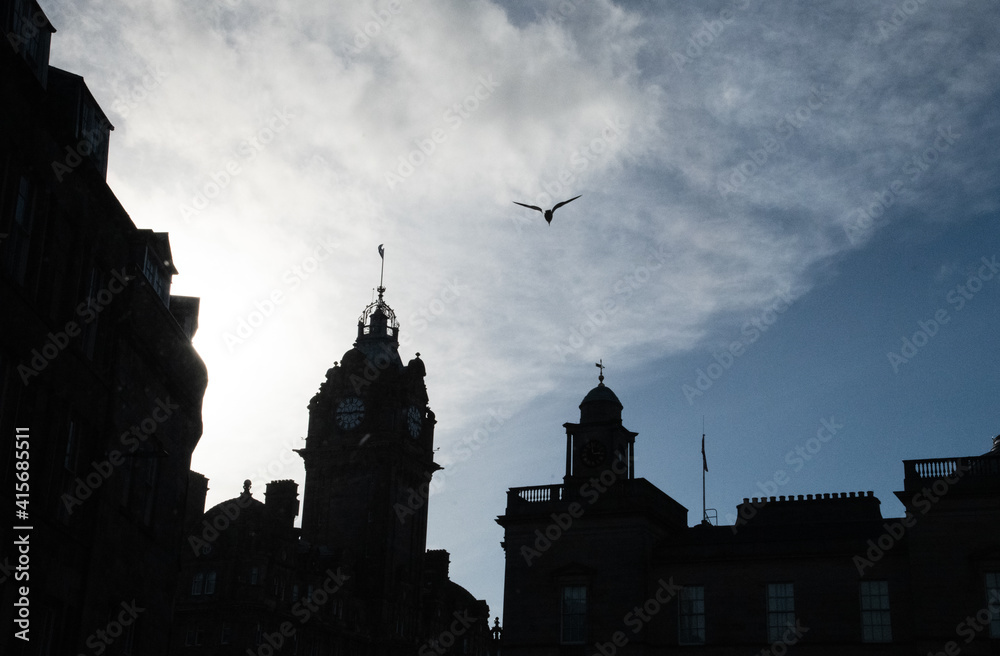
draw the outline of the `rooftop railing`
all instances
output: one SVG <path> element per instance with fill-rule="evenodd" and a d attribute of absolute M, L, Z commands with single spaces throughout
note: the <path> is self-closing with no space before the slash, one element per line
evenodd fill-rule
<path fill-rule="evenodd" d="M 911 460 L 904 461 L 904 484 L 908 487 L 928 481 L 943 479 L 983 479 L 1000 477 L 1000 457 L 989 456 Z"/>

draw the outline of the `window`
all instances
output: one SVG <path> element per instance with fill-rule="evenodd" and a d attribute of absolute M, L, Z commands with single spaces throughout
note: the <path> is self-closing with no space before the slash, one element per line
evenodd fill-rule
<path fill-rule="evenodd" d="M 199 572 L 194 575 L 192 580 L 191 593 L 192 596 L 201 596 L 204 592 L 204 573 Z"/>
<path fill-rule="evenodd" d="M 220 644 L 230 644 L 232 640 L 232 625 L 228 622 L 223 622 L 221 629 Z"/>
<path fill-rule="evenodd" d="M 91 269 L 86 279 L 86 311 L 81 315 L 83 326 L 81 343 L 88 359 L 94 360 L 97 350 L 97 336 L 100 312 L 104 308 L 97 302 L 97 296 L 104 285 L 104 277 L 96 267 Z"/>
<path fill-rule="evenodd" d="M 587 604 L 586 593 L 586 585 L 569 585 L 562 587 L 561 602 L 561 644 L 583 644 L 586 639 L 586 608 Z"/>
<path fill-rule="evenodd" d="M 30 181 L 27 177 L 21 176 L 18 186 L 14 206 L 14 213 L 9 235 L 5 243 L 7 250 L 7 271 L 19 285 L 25 285 L 32 229 L 33 203 L 33 189 Z"/>
<path fill-rule="evenodd" d="M 63 461 L 64 467 L 70 474 L 75 474 L 77 469 L 78 437 L 78 427 L 76 422 L 71 419 L 68 426 L 66 445 Z"/>
<path fill-rule="evenodd" d="M 679 631 L 678 640 L 681 645 L 696 645 L 705 643 L 705 623 L 704 586 L 685 586 L 680 592 L 679 617 Z"/>
<path fill-rule="evenodd" d="M 121 638 L 121 647 L 123 656 L 131 656 L 136 653 L 134 645 L 135 629 L 137 623 L 140 618 L 136 618 L 136 620 L 125 629 Z"/>
<path fill-rule="evenodd" d="M 186 630 L 185 641 L 185 646 L 198 646 L 202 645 L 203 639 L 203 629 L 199 628 L 189 628 Z"/>
<path fill-rule="evenodd" d="M 767 585 L 767 640 L 772 643 L 781 641 L 788 630 L 795 628 L 794 601 L 794 587 L 792 583 L 774 583 Z"/>
<path fill-rule="evenodd" d="M 862 642 L 880 643 L 892 641 L 888 586 L 887 581 L 861 581 L 860 587 Z"/>
<path fill-rule="evenodd" d="M 259 580 L 259 572 L 258 567 L 255 566 L 251 568 L 249 581 L 251 585 L 257 585 Z"/>
<path fill-rule="evenodd" d="M 216 577 L 217 575 L 215 571 L 209 571 L 205 576 L 204 595 L 210 595 L 214 594 L 216 585 Z"/>
<path fill-rule="evenodd" d="M 988 572 L 985 576 L 985 582 L 987 601 L 987 608 L 991 611 L 990 632 L 991 638 L 1000 638 L 1000 572 Z"/>
<path fill-rule="evenodd" d="M 162 270 L 161 265 L 152 249 L 146 248 L 143 266 L 143 272 L 155 293 L 158 295 L 165 305 L 169 305 L 169 282 L 166 276 Z"/>
<path fill-rule="evenodd" d="M 132 473 L 130 478 L 133 488 L 129 495 L 132 507 L 138 519 L 146 526 L 151 526 L 156 494 L 158 471 L 158 463 L 157 458 L 138 453 L 130 457 Z"/>

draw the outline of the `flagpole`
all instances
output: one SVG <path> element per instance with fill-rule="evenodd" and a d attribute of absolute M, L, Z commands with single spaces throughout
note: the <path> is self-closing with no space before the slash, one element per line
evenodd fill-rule
<path fill-rule="evenodd" d="M 702 452 L 703 458 L 703 523 L 707 521 L 706 492 L 706 486 L 707 458 L 705 454 L 705 432 L 704 415 L 703 418 Z"/>

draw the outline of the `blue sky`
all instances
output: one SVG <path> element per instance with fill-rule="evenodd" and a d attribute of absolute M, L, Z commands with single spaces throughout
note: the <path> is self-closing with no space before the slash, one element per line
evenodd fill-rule
<path fill-rule="evenodd" d="M 874 490 L 887 517 L 902 513 L 892 493 L 902 486 L 902 459 L 982 454 L 1000 429 L 996 414 L 1000 233 L 997 229 L 1000 41 L 997 3 L 829 2 L 820 6 L 740 0 L 699 4 L 635 2 L 359 2 L 347 7 L 257 0 L 43 2 L 54 25 L 52 63 L 82 75 L 114 125 L 107 180 L 138 227 L 169 231 L 177 269 L 173 292 L 202 298 L 197 346 L 209 367 L 204 433 L 192 466 L 210 478 L 209 504 L 237 495 L 249 476 L 259 497 L 267 480 L 303 477 L 295 449 L 306 429 L 306 405 L 331 365 L 352 345 L 357 318 L 379 280 L 378 243 L 386 244 L 386 298 L 401 320 L 404 360 L 419 350 L 425 363 L 441 464 L 431 499 L 428 546 L 452 552 L 452 577 L 501 612 L 503 575 L 502 532 L 492 519 L 503 512 L 507 487 L 561 482 L 565 422 L 578 420 L 578 403 L 596 382 L 598 358 L 622 403 L 625 426 L 637 432 L 637 471 L 701 517 L 700 442 L 703 420 L 708 437 L 708 501 L 724 523 L 740 501 L 781 484 L 779 494 Z M 579 194 L 550 224 L 511 200 L 546 206 Z M 828 441 L 810 442 L 823 425 L 837 429 Z"/>

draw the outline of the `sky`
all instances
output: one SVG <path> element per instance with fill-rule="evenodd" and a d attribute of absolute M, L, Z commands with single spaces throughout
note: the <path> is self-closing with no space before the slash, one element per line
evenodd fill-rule
<path fill-rule="evenodd" d="M 579 402 L 597 382 L 599 360 L 636 439 L 636 471 L 686 507 L 691 525 L 702 519 L 701 434 L 706 433 L 706 499 L 721 524 L 732 524 L 743 497 L 872 490 L 886 517 L 901 517 L 902 460 L 983 454 L 999 430 L 1000 228 L 1000 109 L 1000 4 L 993 2 L 764 2 L 758 0 L 688 3 L 561 0 L 319 3 L 300 0 L 40 0 L 55 28 L 50 63 L 81 75 L 113 124 L 107 181 L 138 227 L 169 232 L 176 268 L 172 293 L 201 298 L 200 327 L 193 342 L 209 368 L 203 434 L 191 466 L 210 478 L 209 506 L 238 495 L 247 477 L 259 499 L 268 480 L 304 478 L 300 458 L 310 398 L 356 337 L 356 323 L 380 279 L 379 244 L 385 244 L 385 298 L 400 319 L 402 360 L 420 352 L 436 424 L 437 472 L 429 505 L 428 547 L 451 552 L 451 577 L 502 616 L 504 559 L 499 525 L 508 488 L 562 482 L 566 423 L 579 421 Z M 548 207 L 581 194 L 547 225 L 540 214 L 511 201 Z"/>

